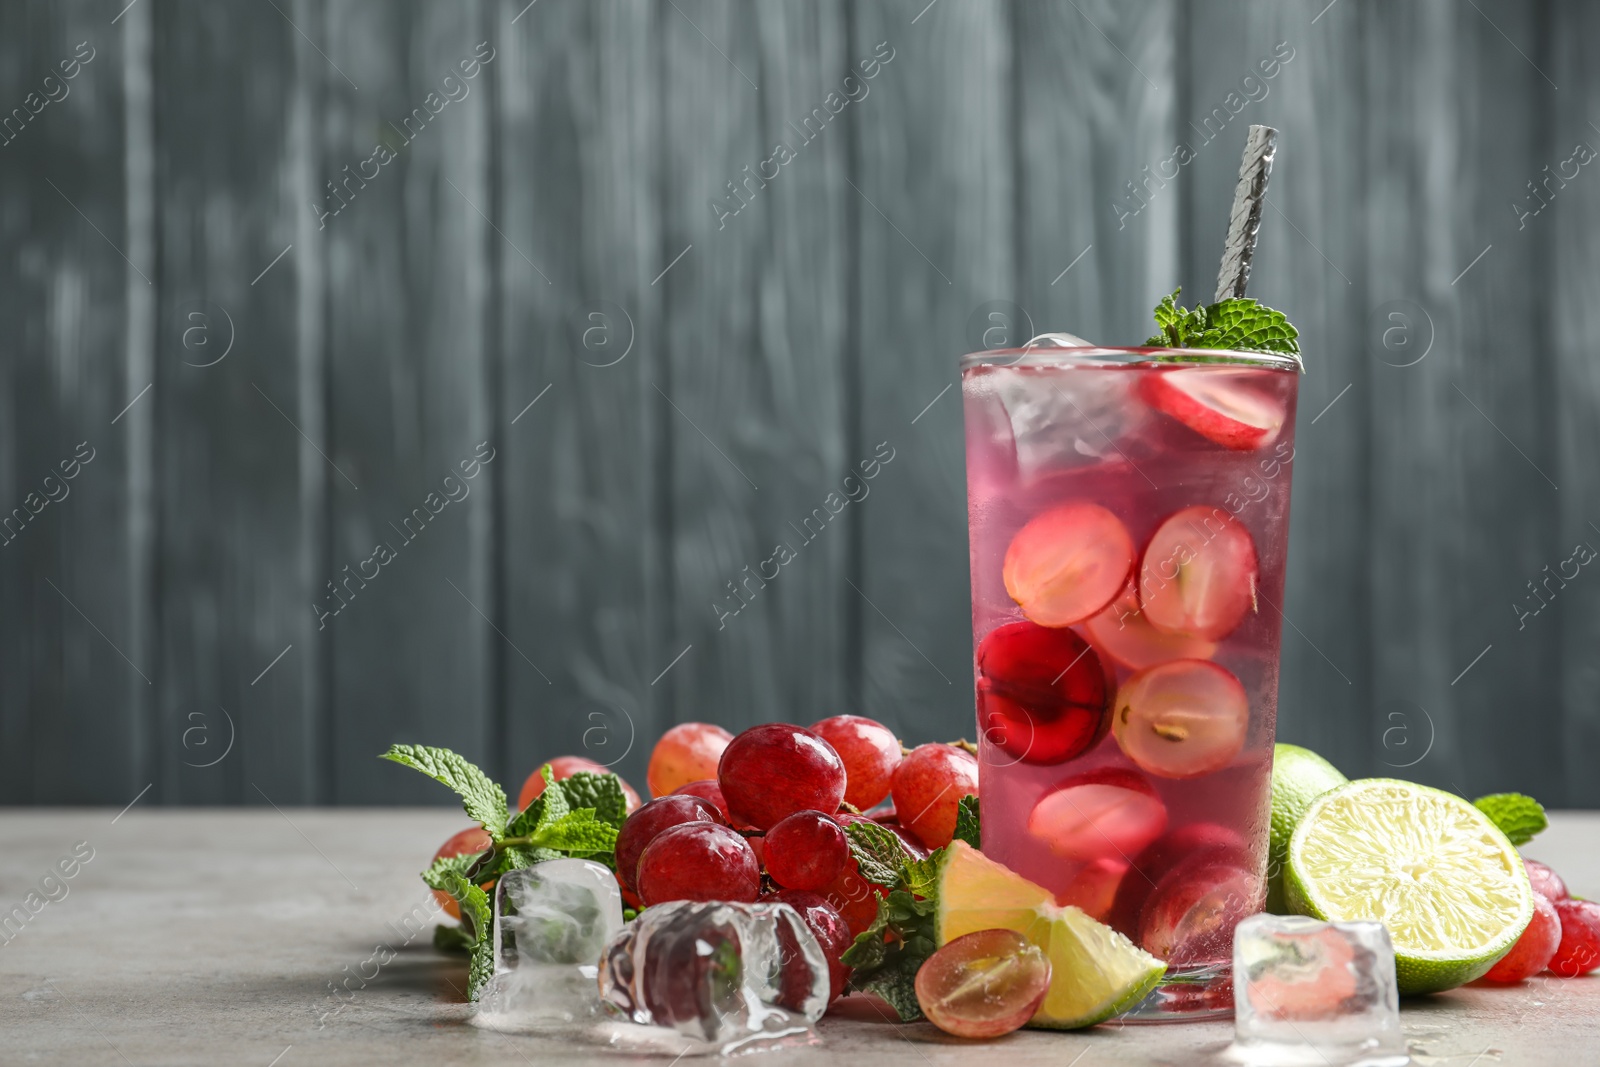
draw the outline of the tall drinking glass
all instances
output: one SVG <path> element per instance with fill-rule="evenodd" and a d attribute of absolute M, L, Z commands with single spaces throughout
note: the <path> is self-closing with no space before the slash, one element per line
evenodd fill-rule
<path fill-rule="evenodd" d="M 978 352 L 963 359 L 983 851 L 1169 962 L 1165 981 L 1129 1018 L 1200 1018 L 1231 1012 L 1230 962 L 1233 926 L 1263 907 L 1298 369 L 1295 358 L 1262 353 L 1055 346 L 1043 338 L 1020 350 Z"/>

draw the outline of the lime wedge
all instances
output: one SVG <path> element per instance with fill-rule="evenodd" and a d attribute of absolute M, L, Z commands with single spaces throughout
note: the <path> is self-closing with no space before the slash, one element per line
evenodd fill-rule
<path fill-rule="evenodd" d="M 1130 1009 L 1148 994 L 1165 973 L 1165 963 L 1135 946 L 1127 938 L 1072 906 L 1056 906 L 1051 893 L 959 841 L 951 844 L 939 874 L 937 890 L 936 938 L 941 945 L 965 934 L 986 929 L 1010 929 L 1022 934 L 1047 954 L 1052 966 L 1051 988 L 1028 1026 L 1064 1029 L 1091 1026 Z"/>
<path fill-rule="evenodd" d="M 1466 800 L 1439 790 L 1394 779 L 1364 779 L 1347 783 L 1317 797 L 1300 820 L 1290 840 L 1284 889 L 1293 910 L 1324 920 L 1383 922 L 1395 947 L 1399 991 L 1405 995 L 1453 988 L 1482 976 L 1513 946 L 1532 916 L 1532 891 L 1517 850 L 1489 819 Z"/>
<path fill-rule="evenodd" d="M 1287 914 L 1288 908 L 1282 885 L 1289 843 L 1294 829 L 1314 800 L 1323 793 L 1345 783 L 1348 779 L 1319 754 L 1300 746 L 1280 743 L 1275 745 L 1271 781 L 1271 811 L 1267 895 L 1265 911 L 1275 914 Z"/>

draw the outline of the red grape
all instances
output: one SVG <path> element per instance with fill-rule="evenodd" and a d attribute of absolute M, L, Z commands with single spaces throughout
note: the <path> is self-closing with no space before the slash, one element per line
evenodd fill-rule
<path fill-rule="evenodd" d="M 1564 881 L 1550 868 L 1539 861 L 1524 859 L 1523 863 L 1527 872 L 1533 890 L 1553 903 L 1558 900 L 1568 899 L 1570 895 Z"/>
<path fill-rule="evenodd" d="M 1205 964 L 1226 962 L 1230 957 L 1234 928 L 1241 919 L 1260 911 L 1264 898 L 1263 880 L 1247 870 L 1202 854 L 1174 867 L 1150 895 L 1142 910 L 1139 941 L 1145 950 L 1171 963 Z"/>
<path fill-rule="evenodd" d="M 709 778 L 687 783 L 672 792 L 677 795 L 688 795 L 697 796 L 710 801 L 718 808 L 725 820 L 732 824 L 728 814 L 727 803 L 715 778 Z"/>
<path fill-rule="evenodd" d="M 1553 904 L 1537 891 L 1533 894 L 1534 907 L 1533 916 L 1522 934 L 1512 947 L 1484 976 L 1485 981 L 1496 983 L 1517 983 L 1544 970 L 1555 956 L 1562 940 L 1562 923 Z"/>
<path fill-rule="evenodd" d="M 978 766 L 976 758 L 964 750 L 948 744 L 930 743 L 919 746 L 901 762 L 894 775 L 892 794 L 901 823 L 929 849 L 944 847 L 953 839 L 960 800 L 966 795 L 978 793 Z"/>
<path fill-rule="evenodd" d="M 822 890 L 833 882 L 851 855 L 843 827 L 819 811 L 802 811 L 781 819 L 764 836 L 764 857 L 767 870 L 775 882 L 787 889 Z"/>
<path fill-rule="evenodd" d="M 1167 811 L 1152 785 L 1138 772 L 1119 768 L 1104 767 L 1069 779 L 1042 796 L 1028 817 L 1027 830 L 1054 853 L 1069 860 L 1082 861 L 1133 856 L 1159 838 L 1167 825 Z"/>
<path fill-rule="evenodd" d="M 664 733 L 653 749 L 647 771 L 647 784 L 653 797 L 659 797 L 673 793 L 683 784 L 715 777 L 719 758 L 733 736 L 728 731 L 714 724 L 690 722 L 675 725 Z"/>
<path fill-rule="evenodd" d="M 1235 629 L 1256 606 L 1258 563 L 1254 543 L 1244 525 L 1223 508 L 1198 505 L 1180 510 L 1166 519 L 1150 538 L 1139 572 L 1139 597 L 1145 619 L 1158 630 L 1195 636 L 1207 641 L 1217 641 Z"/>
<path fill-rule="evenodd" d="M 548 761 L 555 780 L 563 780 L 579 772 L 599 774 L 614 774 L 610 768 L 584 757 L 570 756 L 560 756 Z M 518 809 L 524 809 L 544 791 L 545 784 L 541 771 L 544 764 L 540 763 L 524 783 L 518 797 Z M 619 777 L 619 782 L 626 801 L 626 812 L 631 813 L 641 805 L 640 798 L 630 785 Z"/>
<path fill-rule="evenodd" d="M 1026 1023 L 1035 1014 L 1049 990 L 1052 966 L 1040 949 L 1014 930 L 992 929 L 970 933 L 952 940 L 929 957 L 915 975 L 915 991 L 919 1005 L 930 1021 L 941 1029 L 963 1038 L 992 1038 L 1012 1032 Z"/>
<path fill-rule="evenodd" d="M 1098 655 L 1076 632 L 1020 621 L 1004 625 L 986 635 L 977 648 L 977 714 L 983 739 L 1012 757 L 1010 763 L 1056 764 L 1080 755 L 1103 738 L 1110 724 L 1110 682 Z"/>
<path fill-rule="evenodd" d="M 671 827 L 690 822 L 723 823 L 723 818 L 712 803 L 700 797 L 681 795 L 669 795 L 649 802 L 627 818 L 619 832 L 615 846 L 615 856 L 618 879 L 625 888 L 638 892 L 637 870 L 640 857 L 655 837 Z"/>
<path fill-rule="evenodd" d="M 1249 724 L 1249 701 L 1242 685 L 1230 671 L 1208 660 L 1175 660 L 1135 673 L 1120 686 L 1113 704 L 1112 730 L 1122 751 L 1146 772 L 1168 778 L 1191 778 L 1221 769 L 1239 753 L 1245 742 Z"/>
<path fill-rule="evenodd" d="M 718 767 L 718 780 L 734 823 L 765 831 L 790 814 L 808 809 L 825 812 L 838 811 L 846 786 L 845 767 L 837 752 L 824 740 L 807 730 L 791 724 L 777 723 L 755 726 L 740 733 L 727 745 Z"/>
<path fill-rule="evenodd" d="M 711 822 L 688 822 L 664 830 L 652 839 L 638 861 L 639 895 L 647 906 L 678 900 L 755 902 L 760 892 L 760 867 L 754 852 L 742 836 L 727 827 Z"/>
<path fill-rule="evenodd" d="M 1143 379 L 1140 388 L 1145 400 L 1157 409 L 1178 420 L 1202 436 L 1229 449 L 1251 451 L 1275 438 L 1285 418 L 1285 406 L 1282 400 L 1253 384 L 1249 371 L 1219 371 L 1214 368 L 1171 369 Z"/>
<path fill-rule="evenodd" d="M 869 927 L 877 918 L 880 894 L 884 892 L 869 882 L 859 873 L 855 861 L 851 860 L 845 864 L 837 879 L 820 893 L 824 898 L 844 919 L 853 938 Z"/>
<path fill-rule="evenodd" d="M 816 722 L 810 729 L 834 748 L 844 763 L 847 779 L 844 801 L 863 812 L 881 802 L 889 793 L 893 773 L 901 759 L 901 746 L 895 734 L 882 724 L 869 718 L 853 715 L 838 715 Z"/>
<path fill-rule="evenodd" d="M 1013 537 L 1003 560 L 1002 576 L 1007 591 L 1029 620 L 1046 627 L 1063 627 L 1083 621 L 1106 607 L 1124 586 L 1131 570 L 1135 553 L 1133 542 L 1121 521 L 1105 507 L 1086 501 L 1075 501 L 1038 514 Z"/>
<path fill-rule="evenodd" d="M 1140 670 L 1171 659 L 1207 659 L 1216 651 L 1216 644 L 1194 636 L 1164 632 L 1151 625 L 1141 608 L 1134 585 L 1130 583 L 1113 603 L 1083 625 L 1096 649 L 1130 670 Z"/>
<path fill-rule="evenodd" d="M 434 860 L 482 852 L 490 848 L 493 842 L 489 834 L 480 826 L 473 826 L 451 836 L 435 853 Z M 439 890 L 434 890 L 433 896 L 443 910 L 457 920 L 461 918 L 458 904 L 453 897 Z"/>
<path fill-rule="evenodd" d="M 818 893 L 801 890 L 785 890 L 762 898 L 762 902 L 785 903 L 796 909 L 817 940 L 828 960 L 831 984 L 830 1000 L 836 999 L 844 993 L 850 970 L 840 959 L 853 943 L 853 936 L 841 914 Z"/>
<path fill-rule="evenodd" d="M 1188 824 L 1170 831 L 1140 852 L 1129 852 L 1134 858 L 1131 868 L 1118 886 L 1108 921 L 1110 925 L 1137 942 L 1139 935 L 1139 918 L 1144 904 L 1157 884 L 1176 866 L 1194 856 L 1204 855 L 1215 861 L 1250 870 L 1253 866 L 1243 839 L 1236 831 L 1213 822 Z"/>
<path fill-rule="evenodd" d="M 1574 977 L 1590 972 L 1600 965 L 1600 902 L 1569 899 L 1551 902 L 1562 924 L 1559 946 L 1548 965 L 1550 973 L 1562 977 Z"/>

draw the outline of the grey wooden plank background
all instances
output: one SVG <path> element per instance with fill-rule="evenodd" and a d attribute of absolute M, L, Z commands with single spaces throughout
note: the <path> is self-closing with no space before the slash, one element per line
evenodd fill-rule
<path fill-rule="evenodd" d="M 1599 181 L 1582 157 L 1600 145 L 1596 12 L 1582 2 L 943 0 L 739 4 L 730 0 L 479 0 L 458 4 L 364 0 L 20 0 L 0 7 L 0 313 L 10 345 L 0 371 L 0 512 L 23 508 L 0 548 L 0 803 L 447 803 L 439 791 L 372 758 L 394 739 L 450 744 L 514 785 L 541 759 L 569 751 L 612 762 L 639 785 L 650 742 L 673 721 L 802 721 L 848 710 L 883 718 L 912 742 L 972 733 L 963 464 L 955 357 L 1054 327 L 1116 342 L 1143 339 L 1158 295 L 1209 293 L 1244 126 L 1263 121 L 1284 131 L 1252 292 L 1301 325 L 1305 349 L 1279 735 L 1319 748 L 1352 774 L 1397 773 L 1469 793 L 1521 788 L 1560 806 L 1600 805 L 1600 580 L 1569 563 L 1579 542 L 1600 547 Z M 1195 152 L 1174 178 L 1152 178 L 1181 141 Z"/>

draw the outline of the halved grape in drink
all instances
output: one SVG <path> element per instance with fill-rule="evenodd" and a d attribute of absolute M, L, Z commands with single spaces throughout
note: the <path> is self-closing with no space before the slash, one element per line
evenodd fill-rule
<path fill-rule="evenodd" d="M 1119 884 L 1108 922 L 1136 940 L 1140 933 L 1140 919 L 1145 904 L 1157 886 L 1165 881 L 1167 875 L 1181 864 L 1220 864 L 1246 869 L 1254 869 L 1249 851 L 1241 835 L 1230 827 L 1209 821 L 1190 823 L 1171 830 L 1135 857 L 1128 875 Z"/>
<path fill-rule="evenodd" d="M 1091 502 L 1079 501 L 1065 504 L 1035 516 L 1013 538 L 1004 557 L 1002 575 L 1007 592 L 1030 620 L 1043 626 L 1062 627 L 1082 621 L 1102 610 L 1123 588 L 1134 559 L 1134 545 L 1123 523 L 1110 510 Z"/>
<path fill-rule="evenodd" d="M 1102 738 L 1109 727 L 1109 686 L 1105 670 L 1096 652 L 1075 632 L 1021 621 L 999 627 L 984 638 L 977 649 L 977 712 L 983 738 L 1017 760 L 1037 764 L 1061 763 L 1086 751 Z"/>
<path fill-rule="evenodd" d="M 992 1038 L 1012 1032 L 1028 1022 L 1049 992 L 1052 966 L 1044 953 L 1021 934 L 1005 928 L 976 931 L 953 939 L 930 956 L 916 973 L 915 990 L 918 1002 L 928 1019 L 944 1031 L 964 1038 Z"/>
<path fill-rule="evenodd" d="M 1089 861 L 1133 857 L 1159 837 L 1167 825 L 1167 810 L 1150 782 L 1136 772 L 1118 768 L 1103 768 L 1069 780 L 1041 797 L 1028 817 L 1028 831 L 1058 855 L 1068 859 Z"/>
<path fill-rule="evenodd" d="M 1264 898 L 1264 883 L 1257 874 L 1209 854 L 1199 854 L 1177 865 L 1163 877 L 1142 907 L 1139 941 L 1145 950 L 1171 963 L 1196 963 L 1222 961 L 1230 957 L 1234 926 L 1246 917 L 1259 911 Z"/>
<path fill-rule="evenodd" d="M 1138 591 L 1145 618 L 1158 630 L 1215 641 L 1229 634 L 1255 608 L 1259 560 L 1249 531 L 1224 508 L 1199 505 L 1179 510 L 1164 521 L 1148 543 L 1139 570 Z"/>
<path fill-rule="evenodd" d="M 1125 681 L 1115 697 L 1112 730 L 1122 751 L 1144 771 L 1168 778 L 1187 778 L 1206 774 L 1227 765 L 1244 746 L 1249 724 L 1249 703 L 1239 679 L 1223 667 L 1206 660 L 1177 660 L 1140 671 Z"/>
<path fill-rule="evenodd" d="M 1144 397 L 1151 406 L 1172 417 L 1206 438 L 1229 449 L 1246 451 L 1255 449 L 1275 438 L 1286 417 L 1283 400 L 1259 388 L 1261 376 L 1255 371 L 1230 371 L 1204 367 L 1170 370 L 1146 376 L 1141 383 Z"/>
<path fill-rule="evenodd" d="M 1103 857 L 1087 864 L 1076 872 L 1065 889 L 1055 894 L 1057 904 L 1075 906 L 1097 921 L 1104 922 L 1111 913 L 1120 885 L 1125 877 L 1139 878 L 1138 872 L 1130 872 L 1130 865 L 1119 857 Z"/>
<path fill-rule="evenodd" d="M 1119 596 L 1104 610 L 1087 621 L 1085 627 L 1094 646 L 1120 665 L 1137 670 L 1175 659 L 1209 659 L 1215 651 L 1216 643 L 1187 634 L 1171 633 L 1155 628 L 1144 615 L 1134 585 L 1131 581 Z"/>

